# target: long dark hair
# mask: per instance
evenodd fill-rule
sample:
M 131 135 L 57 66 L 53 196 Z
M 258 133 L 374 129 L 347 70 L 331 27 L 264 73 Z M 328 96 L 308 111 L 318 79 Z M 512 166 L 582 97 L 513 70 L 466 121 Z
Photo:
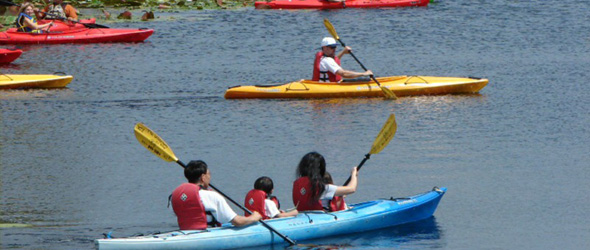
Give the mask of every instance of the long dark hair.
M 326 170 L 326 165 L 324 157 L 320 154 L 316 152 L 310 152 L 305 155 L 301 160 L 298 166 L 296 173 L 297 177 L 308 177 L 310 181 L 311 187 L 311 198 L 314 200 L 318 200 L 320 196 L 325 190 L 325 183 L 323 178 L 325 174 Z

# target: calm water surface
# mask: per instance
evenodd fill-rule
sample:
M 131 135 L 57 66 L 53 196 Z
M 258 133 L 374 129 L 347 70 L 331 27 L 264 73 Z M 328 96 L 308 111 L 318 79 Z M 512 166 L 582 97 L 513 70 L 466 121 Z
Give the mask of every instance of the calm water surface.
M 133 126 L 141 121 L 163 137 L 181 160 L 203 159 L 210 165 L 215 186 L 240 201 L 257 177 L 267 175 L 275 179 L 275 192 L 286 207 L 292 207 L 290 195 L 296 164 L 304 154 L 315 149 L 327 158 L 328 168 L 337 182 L 344 182 L 353 166 L 361 161 L 390 113 L 397 114 L 398 132 L 388 147 L 369 161 L 360 173 L 359 191 L 347 199 L 350 203 L 416 194 L 440 185 L 449 188 L 432 219 L 384 230 L 305 242 L 345 249 L 590 249 L 589 141 L 590 2 L 581 0 L 549 1 L 444 1 L 422 8 L 370 10 L 305 11 L 258 11 L 250 8 L 234 11 L 197 11 L 174 13 L 176 20 L 109 25 L 113 27 L 151 27 L 157 31 L 146 43 L 33 46 L 18 46 L 26 52 L 13 64 L 1 67 L 2 72 L 16 74 L 65 72 L 76 77 L 66 90 L 0 91 L 0 222 L 30 224 L 28 228 L 0 228 L 0 249 L 94 249 L 93 240 L 110 231 L 114 237 L 176 229 L 174 213 L 166 207 L 168 194 L 184 180 L 180 166 L 164 162 L 140 146 L 133 134 Z M 273 84 L 310 77 L 313 57 L 322 37 L 329 35 L 321 20 L 329 17 L 344 42 L 353 47 L 355 53 L 377 76 L 402 75 L 470 76 L 490 78 L 490 84 L 478 95 L 409 97 L 393 101 L 380 99 L 262 100 L 224 100 L 223 95 L 226 87 L 241 84 Z M 361 70 L 351 57 L 343 59 L 344 68 Z M 164 18 L 172 14 L 156 13 Z

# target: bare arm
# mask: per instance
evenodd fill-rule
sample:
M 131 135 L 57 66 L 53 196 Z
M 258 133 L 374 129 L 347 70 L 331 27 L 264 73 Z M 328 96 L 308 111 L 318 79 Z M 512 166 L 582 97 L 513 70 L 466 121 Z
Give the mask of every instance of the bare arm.
M 26 26 L 32 29 L 39 30 L 53 25 L 53 22 L 48 23 L 40 25 L 38 25 L 34 23 L 29 19 L 28 18 L 24 18 L 24 22 Z
M 336 56 L 340 59 L 346 54 L 348 54 L 352 51 L 351 47 L 347 46 L 345 46 L 343 50 Z
M 258 212 L 254 211 L 252 215 L 248 217 L 237 215 L 230 221 L 232 225 L 236 226 L 237 227 L 245 226 L 256 222 L 262 219 L 262 217 Z
M 369 76 L 373 75 L 372 71 L 368 70 L 364 72 L 358 72 L 341 69 L 337 71 L 336 74 L 341 76 L 344 78 L 355 78 L 365 76 Z
M 357 171 L 357 167 L 354 167 L 351 173 L 351 176 L 350 181 L 347 186 L 338 186 L 336 190 L 334 195 L 337 196 L 342 196 L 354 193 L 356 191 L 357 185 L 357 177 L 358 173 Z
M 276 217 L 280 218 L 287 217 L 292 217 L 298 215 L 298 210 L 294 209 L 296 210 L 294 210 L 287 212 L 283 212 L 279 213 Z

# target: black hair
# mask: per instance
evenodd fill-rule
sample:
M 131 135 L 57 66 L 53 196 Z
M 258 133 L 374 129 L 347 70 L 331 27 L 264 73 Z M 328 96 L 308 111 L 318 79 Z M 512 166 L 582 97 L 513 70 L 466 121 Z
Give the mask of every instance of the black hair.
M 206 163 L 204 161 L 198 160 L 192 160 L 194 161 L 190 161 L 184 170 L 184 174 L 188 181 L 188 182 L 193 183 L 197 183 L 202 175 L 207 173 L 208 168 Z
M 326 171 L 323 178 L 325 184 L 332 184 L 334 183 L 332 177 L 330 173 Z
M 315 200 L 319 199 L 320 195 L 325 191 L 325 186 L 324 177 L 326 170 L 326 165 L 324 157 L 320 154 L 316 152 L 310 152 L 305 155 L 301 160 L 297 169 L 296 173 L 298 177 L 308 177 L 310 181 L 311 187 L 311 199 Z
M 254 185 L 254 189 L 261 190 L 265 192 L 269 195 L 270 195 L 274 187 L 273 182 L 271 178 L 266 176 L 262 176 L 255 181 Z

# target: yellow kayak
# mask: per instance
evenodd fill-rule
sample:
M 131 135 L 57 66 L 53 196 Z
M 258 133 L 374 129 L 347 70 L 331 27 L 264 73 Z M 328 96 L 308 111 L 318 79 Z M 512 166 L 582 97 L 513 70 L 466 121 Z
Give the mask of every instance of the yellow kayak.
M 382 97 L 383 93 L 379 86 L 373 81 L 359 81 L 336 83 L 324 83 L 308 80 L 301 80 L 285 84 L 277 85 L 234 86 L 227 89 L 224 98 L 229 99 L 268 98 L 335 98 L 358 97 Z M 394 92 L 396 96 L 435 95 L 456 94 L 477 93 L 488 84 L 488 79 L 469 77 L 471 78 L 446 77 L 424 76 L 392 76 L 376 78 L 382 86 L 388 88 Z
M 69 84 L 73 80 L 73 76 L 67 75 L 35 75 L 37 74 L 29 75 L 22 75 L 2 74 L 0 77 L 0 89 L 18 89 L 41 88 L 62 88 Z

